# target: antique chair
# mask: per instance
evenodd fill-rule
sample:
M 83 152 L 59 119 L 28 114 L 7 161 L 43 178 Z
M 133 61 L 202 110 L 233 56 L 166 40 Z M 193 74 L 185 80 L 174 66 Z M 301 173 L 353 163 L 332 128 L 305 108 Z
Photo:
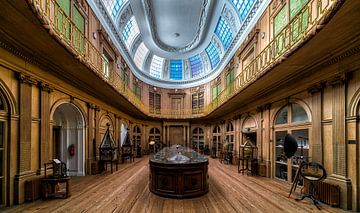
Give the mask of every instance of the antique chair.
M 44 164 L 44 178 L 41 180 L 42 196 L 43 199 L 52 198 L 66 198 L 70 196 L 70 178 L 67 174 L 67 170 L 66 165 L 65 163 L 57 159 L 54 159 L 49 162 L 45 163 Z M 65 189 L 60 189 L 62 188 L 62 184 L 65 184 Z

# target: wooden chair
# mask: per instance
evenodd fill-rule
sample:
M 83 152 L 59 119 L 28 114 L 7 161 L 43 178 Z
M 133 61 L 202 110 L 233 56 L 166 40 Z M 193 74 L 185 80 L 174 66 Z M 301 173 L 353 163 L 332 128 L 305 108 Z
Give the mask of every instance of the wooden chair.
M 43 199 L 54 198 L 67 198 L 71 195 L 70 190 L 70 178 L 66 173 L 66 164 L 56 159 L 54 159 L 47 163 L 44 163 L 44 178 L 41 180 L 42 196 Z M 61 184 L 65 184 L 65 190 L 60 190 Z

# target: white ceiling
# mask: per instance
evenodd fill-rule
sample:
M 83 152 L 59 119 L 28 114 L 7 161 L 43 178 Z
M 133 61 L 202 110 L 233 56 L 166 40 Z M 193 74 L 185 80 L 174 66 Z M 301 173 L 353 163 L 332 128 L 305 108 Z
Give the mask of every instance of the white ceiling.
M 195 86 L 205 83 L 217 76 L 227 63 L 250 31 L 270 1 L 271 0 L 244 0 L 244 2 L 249 1 L 251 6 L 248 13 L 248 21 L 242 21 L 239 16 L 239 12 L 236 8 L 236 0 L 124 0 L 89 0 L 89 3 L 115 44 L 119 49 L 133 72 L 139 79 L 155 86 L 171 88 L 183 88 Z M 122 34 L 129 19 L 135 17 L 140 33 L 134 40 L 129 48 L 127 48 L 123 39 Z M 232 34 L 232 42 L 226 49 L 223 41 L 218 34 L 215 33 L 220 17 L 224 19 L 230 27 Z M 173 59 L 182 59 L 182 65 L 183 71 L 181 80 L 170 80 L 169 61 Z M 161 78 L 155 78 L 150 75 L 150 69 L 154 54 L 165 59 L 162 69 Z M 139 69 L 133 60 L 136 50 L 142 42 L 149 49 L 149 53 L 144 58 L 143 66 Z M 200 54 L 202 61 L 202 74 L 195 76 L 189 58 L 197 55 Z M 211 59 L 206 49 L 210 43 L 214 44 L 220 59 L 216 67 L 211 67 Z M 117 16 L 110 16 L 114 9 L 110 9 L 106 10 L 106 5 L 110 5 L 108 8 L 115 8 L 111 5 L 124 2 L 121 6 Z

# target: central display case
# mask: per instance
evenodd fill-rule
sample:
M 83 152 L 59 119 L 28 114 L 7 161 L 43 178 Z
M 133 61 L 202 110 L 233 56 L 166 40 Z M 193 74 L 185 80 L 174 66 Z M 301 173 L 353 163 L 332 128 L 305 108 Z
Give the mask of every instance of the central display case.
M 160 196 L 175 198 L 184 198 L 197 197 L 205 194 L 209 191 L 208 176 L 208 158 L 202 155 L 189 148 L 186 148 L 179 145 L 174 145 L 171 147 L 166 147 L 152 156 L 149 161 L 150 167 L 150 171 L 149 188 L 151 192 Z

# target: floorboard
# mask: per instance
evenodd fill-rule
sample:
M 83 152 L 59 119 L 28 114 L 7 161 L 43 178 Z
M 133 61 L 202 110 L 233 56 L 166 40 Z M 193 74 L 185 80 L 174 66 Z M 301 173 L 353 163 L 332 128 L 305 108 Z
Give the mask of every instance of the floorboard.
M 237 173 L 237 166 L 222 164 L 214 159 L 209 159 L 209 193 L 199 198 L 187 199 L 182 200 L 163 198 L 151 193 L 148 188 L 148 179 L 149 175 L 148 156 L 136 159 L 134 163 L 123 164 L 119 165 L 119 170 L 111 174 L 109 171 L 102 174 L 82 177 L 73 177 L 71 181 L 71 191 L 72 195 L 69 199 L 39 200 L 31 203 L 27 203 L 9 208 L 0 209 L 0 211 L 5 213 L 12 212 L 24 212 L 28 213 L 47 212 L 99 212 L 103 213 L 112 212 L 156 213 L 160 212 L 189 213 L 208 213 L 255 212 L 320 212 L 325 213 L 346 212 L 338 208 L 334 208 L 321 203 L 321 212 L 308 200 L 298 202 L 293 199 L 300 196 L 298 186 L 298 191 L 294 193 L 291 198 L 287 198 L 291 185 L 281 180 L 265 178 L 256 176 L 248 176 Z

